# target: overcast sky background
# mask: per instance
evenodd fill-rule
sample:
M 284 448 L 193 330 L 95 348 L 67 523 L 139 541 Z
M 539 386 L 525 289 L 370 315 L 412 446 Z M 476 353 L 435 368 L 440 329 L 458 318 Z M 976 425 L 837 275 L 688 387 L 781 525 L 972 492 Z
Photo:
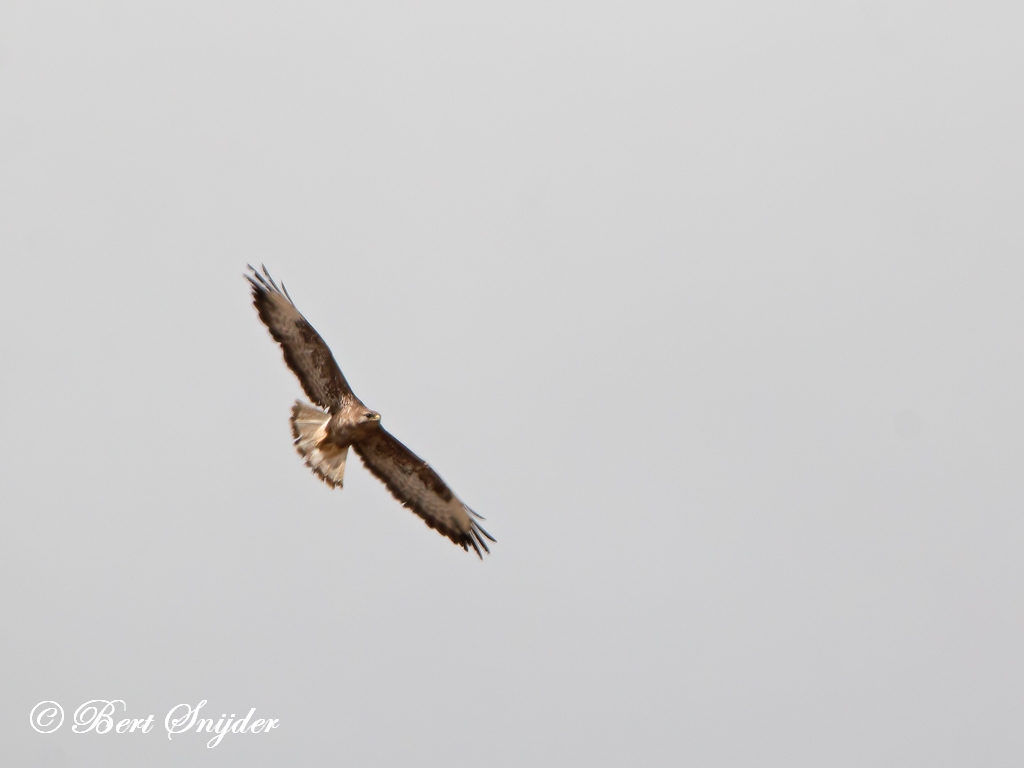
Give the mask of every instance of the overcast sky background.
M 56 2 L 0 3 L 0 340 L 3 668 L 0 739 L 11 766 L 414 766 L 946 766 L 1019 764 L 1024 757 L 1024 342 L 1024 4 L 955 2 L 437 3 Z M 288 409 L 301 390 L 252 309 L 242 271 L 264 261 L 331 346 L 356 393 L 482 515 L 498 542 L 483 564 L 423 526 L 353 459 L 342 491 L 330 491 L 304 467 L 291 446 Z M 125 699 L 130 717 L 156 716 L 148 735 L 35 734 L 27 715 L 44 698 L 73 709 L 91 698 Z M 207 699 L 206 712 L 281 718 L 271 735 L 230 735 L 214 750 L 194 733 L 167 740 L 161 721 L 173 705 Z

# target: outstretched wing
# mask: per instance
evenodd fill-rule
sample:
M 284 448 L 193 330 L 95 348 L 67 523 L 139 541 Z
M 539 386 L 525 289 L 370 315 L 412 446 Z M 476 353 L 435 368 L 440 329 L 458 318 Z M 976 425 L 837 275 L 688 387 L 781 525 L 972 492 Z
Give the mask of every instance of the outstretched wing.
M 252 285 L 253 303 L 262 321 L 268 328 L 273 338 L 281 345 L 286 363 L 297 376 L 306 394 L 314 403 L 333 412 L 353 395 L 330 350 L 322 338 L 295 307 L 285 289 L 279 289 L 264 265 L 262 274 L 249 264 L 252 275 L 244 275 Z
M 396 498 L 422 518 L 428 526 L 438 531 L 466 550 L 471 546 L 482 559 L 481 551 L 490 552 L 485 540 L 496 541 L 477 523 L 476 518 L 482 519 L 459 500 L 434 470 L 383 428 L 379 428 L 369 437 L 356 443 L 352 447 L 372 474 L 382 481 Z

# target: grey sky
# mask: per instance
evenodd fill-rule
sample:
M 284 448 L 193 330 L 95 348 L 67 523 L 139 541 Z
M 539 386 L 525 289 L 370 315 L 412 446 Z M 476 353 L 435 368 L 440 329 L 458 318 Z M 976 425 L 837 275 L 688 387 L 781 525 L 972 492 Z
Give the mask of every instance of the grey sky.
M 1024 5 L 1009 3 L 467 3 L 7 2 L 0 5 L 0 184 L 2 461 L 2 750 L 17 765 L 675 766 L 1012 765 L 1024 759 L 1024 564 L 1024 349 L 1024 87 Z M 353 460 L 342 492 L 327 490 L 291 449 L 288 409 L 301 390 L 248 302 L 244 264 L 265 262 L 331 346 L 356 394 L 484 516 L 498 543 L 483 564 L 428 529 Z M 151 734 L 35 734 L 27 715 L 44 698 L 73 709 L 92 698 L 125 699 L 130 717 L 156 716 Z M 211 712 L 281 718 L 272 734 L 230 736 L 211 751 L 195 733 L 168 740 L 160 723 L 174 705 L 207 699 Z

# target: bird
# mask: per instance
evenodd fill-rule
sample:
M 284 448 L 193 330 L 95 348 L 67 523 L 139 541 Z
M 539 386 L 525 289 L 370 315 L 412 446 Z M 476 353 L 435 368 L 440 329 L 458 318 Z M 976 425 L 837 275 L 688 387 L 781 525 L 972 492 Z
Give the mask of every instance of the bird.
M 423 519 L 425 523 L 468 552 L 471 547 L 482 561 L 484 552 L 491 553 L 486 541 L 497 541 L 477 523 L 483 518 L 461 501 L 430 466 L 382 427 L 380 414 L 366 407 L 353 392 L 325 341 L 296 307 L 283 283 L 279 288 L 264 264 L 261 272 L 247 264 L 250 273 L 244 275 L 251 287 L 254 307 L 273 338 L 281 347 L 286 364 L 297 377 L 305 393 L 314 406 L 297 399 L 292 407 L 290 421 L 296 450 L 316 476 L 332 488 L 342 488 L 348 450 L 350 446 L 369 471 L 382 482 L 396 499 Z

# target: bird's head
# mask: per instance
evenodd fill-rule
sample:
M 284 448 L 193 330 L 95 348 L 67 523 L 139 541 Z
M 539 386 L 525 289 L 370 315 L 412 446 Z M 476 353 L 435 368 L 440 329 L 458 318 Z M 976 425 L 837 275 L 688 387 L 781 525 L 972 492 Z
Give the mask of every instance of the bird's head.
M 372 423 L 376 424 L 380 422 L 381 418 L 380 414 L 376 412 L 370 411 L 366 411 L 362 414 L 361 421 L 364 423 Z

